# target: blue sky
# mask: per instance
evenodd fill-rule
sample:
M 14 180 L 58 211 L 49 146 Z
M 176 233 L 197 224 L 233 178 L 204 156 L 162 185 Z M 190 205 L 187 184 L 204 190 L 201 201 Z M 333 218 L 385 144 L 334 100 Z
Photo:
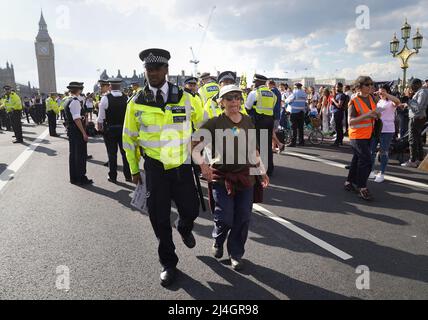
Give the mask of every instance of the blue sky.
M 132 75 L 134 68 L 139 73 L 143 72 L 143 66 L 137 55 L 141 50 L 151 47 L 161 47 L 171 51 L 170 74 L 178 74 L 184 69 L 188 75 L 193 71 L 189 46 L 193 47 L 200 62 L 199 71 L 233 70 L 251 77 L 254 72 L 265 74 L 269 77 L 281 77 L 296 78 L 306 76 L 321 78 L 341 77 L 353 79 L 360 74 L 370 74 L 377 80 L 396 79 L 402 74 L 399 64 L 389 53 L 389 44 L 394 32 L 400 33 L 400 28 L 406 16 L 413 28 L 412 36 L 418 26 L 423 36 L 428 37 L 428 0 L 399 1 L 395 0 L 337 1 L 283 0 L 267 1 L 245 0 L 219 0 L 212 2 L 189 0 L 160 0 L 156 1 L 136 0 L 88 0 L 66 1 L 57 0 L 15 1 L 0 0 L 1 8 L 8 8 L 0 21 L 0 66 L 4 67 L 7 60 L 14 63 L 17 82 L 38 84 L 34 44 L 42 7 L 50 34 L 55 44 L 58 90 L 62 92 L 69 81 L 80 80 L 91 86 L 95 83 L 102 69 L 106 68 L 110 75 L 116 75 L 119 68 L 123 75 Z M 421 53 L 416 57 L 412 58 L 408 74 L 428 79 L 428 47 L 426 38 Z M 356 13 L 356 8 L 364 4 L 370 11 L 370 26 L 369 30 L 357 28 L 356 22 L 360 15 Z M 210 24 L 207 28 L 210 9 L 216 5 Z M 205 42 L 201 41 L 206 30 Z

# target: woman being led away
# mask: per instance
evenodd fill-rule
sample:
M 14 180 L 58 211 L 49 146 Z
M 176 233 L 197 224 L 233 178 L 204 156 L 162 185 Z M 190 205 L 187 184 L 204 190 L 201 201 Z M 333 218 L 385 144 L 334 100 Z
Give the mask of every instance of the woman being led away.
M 234 85 L 227 85 L 220 90 L 218 101 L 224 109 L 224 113 L 218 117 L 211 119 L 195 134 L 203 138 L 203 142 L 194 143 L 193 157 L 196 163 L 200 164 L 202 174 L 209 184 L 213 202 L 212 210 L 214 215 L 213 246 L 213 255 L 218 259 L 223 258 L 223 246 L 227 239 L 227 249 L 233 270 L 240 270 L 243 266 L 242 258 L 244 254 L 253 204 L 255 185 L 265 188 L 270 184 L 257 149 L 255 129 L 250 117 L 240 113 L 242 97 L 242 90 Z M 211 149 L 210 165 L 200 155 L 204 145 Z M 263 150 L 270 146 L 269 141 L 265 139 L 268 144 Z

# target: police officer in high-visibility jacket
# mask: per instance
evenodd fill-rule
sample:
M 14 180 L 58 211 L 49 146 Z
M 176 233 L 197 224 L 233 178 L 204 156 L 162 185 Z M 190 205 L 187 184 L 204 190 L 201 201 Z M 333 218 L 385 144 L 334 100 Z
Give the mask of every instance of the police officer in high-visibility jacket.
M 370 202 L 373 198 L 367 187 L 367 182 L 372 168 L 371 151 L 371 142 L 374 126 L 374 119 L 380 118 L 380 114 L 376 110 L 376 105 L 370 93 L 374 85 L 373 80 L 367 76 L 361 76 L 357 78 L 355 85 L 359 93 L 350 102 L 348 110 L 349 134 L 350 143 L 353 151 L 353 156 L 347 180 L 345 183 L 345 190 L 350 191 L 357 192 L 362 199 Z
M 219 93 L 218 93 L 206 101 L 204 108 L 207 113 L 210 119 L 216 117 L 220 116 L 224 111 L 218 102 Z M 219 84 L 220 89 L 227 85 L 232 85 L 236 84 L 237 77 L 235 72 L 229 71 L 224 72 L 220 73 L 217 80 Z M 241 107 L 241 114 L 248 115 L 245 107 L 244 100 L 243 96 Z
M 65 92 L 65 94 L 60 94 L 59 97 L 59 105 L 60 119 L 63 120 L 64 118 L 64 104 L 68 97 L 68 92 Z
M 138 92 L 142 90 L 141 86 L 140 88 L 140 83 L 137 81 L 133 81 L 132 83 L 131 81 L 132 91 L 132 95 L 134 95 L 138 93 Z
M 267 79 L 264 75 L 255 74 L 253 81 L 255 88 L 247 97 L 246 105 L 245 105 L 248 110 L 254 109 L 253 112 L 257 135 L 257 143 L 261 149 L 262 158 L 263 156 L 262 152 L 266 149 L 260 144 L 261 140 L 260 138 L 262 133 L 267 133 L 268 143 L 267 151 L 268 153 L 268 168 L 267 172 L 268 176 L 272 176 L 274 169 L 272 146 L 272 141 L 274 121 L 274 108 L 277 98 L 273 93 L 266 85 Z
M 191 95 L 192 115 L 192 119 L 191 119 L 194 130 L 198 130 L 208 119 L 208 113 L 204 110 L 202 100 L 197 90 L 197 77 L 187 77 L 184 82 L 184 91 Z
M 5 94 L 5 99 L 4 104 L 8 115 L 10 119 L 13 130 L 15 134 L 15 139 L 12 143 L 23 143 L 22 125 L 21 121 L 22 115 L 22 109 L 23 109 L 21 100 L 19 96 L 14 92 L 10 86 L 4 86 Z
M 210 76 L 210 73 L 204 73 L 200 76 L 200 80 L 201 86 L 198 92 L 202 100 L 204 105 L 205 105 L 208 99 L 219 93 L 219 86 L 216 82 L 216 80 L 214 77 Z
M 6 101 L 6 97 L 4 96 L 0 96 L 0 130 L 2 130 L 3 125 L 7 131 L 12 131 L 12 129 L 10 119 L 6 111 L 6 105 L 5 107 Z
M 285 101 L 286 104 L 288 104 L 291 111 L 290 119 L 292 126 L 292 131 L 293 133 L 291 141 L 286 147 L 296 147 L 297 140 L 297 136 L 299 136 L 299 146 L 304 146 L 304 123 L 305 113 L 307 109 L 307 95 L 302 89 L 302 83 L 296 83 L 295 88 L 293 92 Z
M 158 251 L 161 264 L 163 268 L 160 277 L 161 285 L 168 286 L 176 279 L 178 258 L 175 252 L 175 247 L 172 237 L 172 229 L 170 221 L 171 207 L 171 200 L 175 202 L 178 210 L 179 216 L 176 226 L 185 245 L 189 248 L 195 247 L 196 242 L 192 233 L 194 221 L 199 216 L 199 202 L 191 165 L 189 150 L 192 132 L 191 117 L 192 110 L 191 101 L 191 95 L 172 83 L 165 81 L 169 70 L 168 64 L 171 56 L 168 51 L 161 49 L 149 49 L 141 52 L 140 57 L 145 64 L 147 84 L 128 104 L 124 125 L 123 136 L 123 144 L 133 177 L 133 181 L 137 184 L 141 182 L 139 163 L 139 154 L 143 154 L 147 193 L 147 205 L 151 223 L 159 243 Z
M 48 117 L 49 131 L 50 136 L 54 137 L 58 137 L 59 136 L 56 132 L 56 120 L 57 116 L 59 113 L 59 107 L 57 101 L 57 94 L 55 93 L 50 93 L 50 97 L 46 99 L 46 112 Z

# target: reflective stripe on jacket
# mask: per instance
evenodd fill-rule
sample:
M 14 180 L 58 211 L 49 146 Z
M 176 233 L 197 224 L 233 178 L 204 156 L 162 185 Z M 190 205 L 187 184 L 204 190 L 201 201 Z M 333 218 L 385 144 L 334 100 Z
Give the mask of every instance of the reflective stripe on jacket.
M 372 137 L 373 129 L 373 119 L 368 118 L 353 125 L 350 125 L 349 130 L 349 138 L 354 140 L 359 139 L 369 139 Z M 365 102 L 359 97 L 355 97 L 352 102 L 357 112 L 357 117 L 368 113 L 372 111 L 372 110 L 376 110 L 376 105 L 371 96 L 369 96 L 371 107 L 367 106 Z

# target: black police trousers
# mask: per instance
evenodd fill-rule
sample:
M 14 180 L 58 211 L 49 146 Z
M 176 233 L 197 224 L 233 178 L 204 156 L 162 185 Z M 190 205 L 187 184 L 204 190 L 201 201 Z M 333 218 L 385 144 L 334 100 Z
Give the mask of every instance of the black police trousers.
M 50 136 L 55 136 L 57 135 L 56 130 L 56 115 L 54 111 L 48 111 L 47 115 L 48 115 L 49 132 Z
M 0 128 L 5 127 L 6 130 L 10 131 L 12 130 L 11 125 L 10 117 L 9 116 L 5 109 L 0 109 Z
M 304 121 L 305 117 L 303 111 L 296 113 L 291 113 L 290 117 L 290 121 L 292 125 L 292 136 L 291 143 L 295 145 L 296 145 L 297 141 L 297 138 L 299 138 L 299 144 L 304 144 Z
M 82 134 L 78 128 L 74 126 L 70 126 L 68 129 L 69 143 L 69 165 L 70 183 L 80 183 L 86 181 L 86 168 L 87 148 L 87 144 L 84 140 Z
M 104 138 L 107 149 L 109 162 L 109 177 L 114 180 L 118 179 L 117 178 L 117 154 L 119 149 L 122 156 L 123 166 L 123 172 L 126 180 L 132 178 L 128 161 L 127 162 L 126 153 L 123 147 L 122 140 L 122 136 L 123 126 L 110 126 L 105 129 Z
M 9 113 L 13 130 L 15 135 L 16 140 L 21 141 L 23 140 L 22 126 L 21 119 L 22 114 L 22 110 L 13 110 L 13 111 Z
M 257 144 L 260 148 L 260 150 L 265 150 L 265 147 L 261 145 L 261 130 L 267 130 L 268 136 L 268 157 L 267 174 L 272 176 L 274 169 L 272 143 L 274 123 L 274 119 L 273 116 L 267 116 L 258 114 L 255 116 L 255 120 L 256 134 Z M 263 159 L 263 155 L 262 156 Z
M 159 242 L 158 251 L 161 265 L 165 268 L 174 268 L 178 263 L 178 258 L 175 252 L 175 247 L 172 235 L 171 216 L 171 200 L 175 202 L 179 215 L 177 229 L 180 234 L 186 236 L 192 232 L 195 220 L 199 214 L 199 202 L 191 165 L 184 164 L 177 168 L 169 170 L 165 170 L 162 163 L 146 156 L 144 165 L 146 177 L 146 181 L 148 196 L 147 203 L 151 223 L 156 236 Z

